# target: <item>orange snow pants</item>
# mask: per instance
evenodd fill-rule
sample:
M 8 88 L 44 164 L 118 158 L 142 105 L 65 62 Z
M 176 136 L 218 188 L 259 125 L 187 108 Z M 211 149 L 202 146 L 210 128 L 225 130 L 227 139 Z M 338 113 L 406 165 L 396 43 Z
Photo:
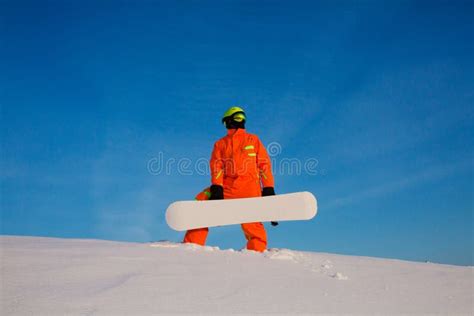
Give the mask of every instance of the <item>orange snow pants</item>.
M 259 222 L 254 223 L 249 223 L 241 224 L 242 229 L 244 233 L 247 242 L 246 249 L 251 250 L 262 252 L 266 249 L 267 245 L 267 238 L 265 229 L 263 224 Z M 209 229 L 207 228 L 199 228 L 187 231 L 184 238 L 183 243 L 193 243 L 198 244 L 204 246 L 205 244 Z M 195 199 L 198 200 L 208 200 L 210 196 L 209 188 L 207 188 L 197 195 Z

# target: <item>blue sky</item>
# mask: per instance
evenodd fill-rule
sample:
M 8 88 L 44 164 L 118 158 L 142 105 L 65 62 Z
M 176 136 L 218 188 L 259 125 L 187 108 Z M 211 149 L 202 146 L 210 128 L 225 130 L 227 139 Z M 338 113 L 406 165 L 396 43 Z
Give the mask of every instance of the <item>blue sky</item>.
M 347 1 L 188 1 L 184 2 L 162 1 L 1 1 L 0 6 L 1 205 L 1 234 L 126 240 L 130 241 L 181 240 L 182 234 L 168 229 L 163 216 L 169 202 L 191 198 L 209 183 L 209 177 L 192 170 L 191 175 L 180 174 L 175 166 L 168 174 L 152 175 L 147 168 L 149 160 L 162 154 L 165 161 L 187 158 L 193 163 L 209 157 L 214 141 L 226 133 L 219 119 L 228 106 L 241 105 L 247 110 L 249 131 L 258 134 L 264 143 L 278 142 L 282 152 L 274 157 L 277 164 L 284 159 L 318 159 L 317 175 L 276 173 L 276 193 L 310 190 L 319 198 L 319 214 L 309 222 L 286 222 L 275 228 L 268 226 L 269 246 L 315 251 L 473 265 L 473 51 L 473 2 Z M 245 242 L 239 226 L 212 229 L 207 243 L 221 247 L 241 248 Z

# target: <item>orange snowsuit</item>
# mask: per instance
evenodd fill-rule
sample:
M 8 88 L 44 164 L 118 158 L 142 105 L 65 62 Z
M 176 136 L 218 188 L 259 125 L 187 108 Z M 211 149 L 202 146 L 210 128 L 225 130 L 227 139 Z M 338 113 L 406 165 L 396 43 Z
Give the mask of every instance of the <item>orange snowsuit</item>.
M 262 187 L 274 187 L 274 179 L 271 170 L 271 162 L 269 157 L 265 148 L 257 136 L 246 132 L 245 129 L 229 129 L 227 135 L 216 142 L 210 159 L 211 180 L 212 184 L 224 186 L 224 199 L 255 197 L 261 196 Z M 257 222 L 255 223 L 244 223 L 241 225 L 245 236 L 247 240 L 247 249 L 258 251 L 265 251 L 267 244 L 266 232 L 262 223 Z M 184 242 L 190 242 L 204 245 L 208 232 L 208 228 L 201 228 L 188 231 L 185 236 Z M 209 199 L 210 195 L 208 188 L 196 196 L 196 200 L 202 200 Z

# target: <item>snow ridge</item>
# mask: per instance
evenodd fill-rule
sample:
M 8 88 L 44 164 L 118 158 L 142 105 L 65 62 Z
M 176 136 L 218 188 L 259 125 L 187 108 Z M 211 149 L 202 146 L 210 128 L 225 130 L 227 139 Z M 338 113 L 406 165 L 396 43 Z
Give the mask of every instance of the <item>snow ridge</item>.
M 144 243 L 128 243 L 104 241 L 2 236 L 0 240 L 1 254 L 0 315 L 143 315 L 198 314 L 337 314 L 473 314 L 473 268 L 434 264 L 296 251 L 285 249 L 270 249 L 262 253 L 247 250 L 221 249 L 216 247 L 168 242 Z

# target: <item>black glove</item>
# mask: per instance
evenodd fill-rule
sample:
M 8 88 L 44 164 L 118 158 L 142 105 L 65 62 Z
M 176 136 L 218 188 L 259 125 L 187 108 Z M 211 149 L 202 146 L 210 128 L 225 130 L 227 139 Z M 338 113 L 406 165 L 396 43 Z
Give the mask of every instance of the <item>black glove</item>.
M 273 187 L 264 187 L 262 191 L 262 195 L 263 197 L 267 196 L 271 196 L 275 195 L 275 192 Z M 278 226 L 279 224 L 278 222 L 272 221 L 271 224 L 273 226 Z
M 210 190 L 211 196 L 209 200 L 220 200 L 224 199 L 223 190 L 223 186 L 217 185 L 211 185 Z
M 264 187 L 262 191 L 262 195 L 263 197 L 267 196 L 271 196 L 275 195 L 275 192 L 273 187 Z

